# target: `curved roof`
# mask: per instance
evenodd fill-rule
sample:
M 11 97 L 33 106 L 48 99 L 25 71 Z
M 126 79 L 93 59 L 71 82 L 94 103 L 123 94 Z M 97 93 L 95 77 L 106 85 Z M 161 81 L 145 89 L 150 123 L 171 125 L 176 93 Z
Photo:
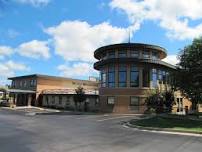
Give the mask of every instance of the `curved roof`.
M 160 60 L 145 59 L 125 58 L 110 58 L 112 59 L 108 59 L 96 62 L 94 65 L 94 68 L 97 70 L 99 70 L 102 66 L 107 65 L 113 63 L 135 63 L 148 64 L 146 65 L 151 64 L 157 66 L 165 67 L 166 68 L 173 69 L 173 70 L 177 68 L 175 66 Z
M 114 44 L 101 47 L 95 50 L 94 55 L 94 56 L 96 59 L 100 59 L 102 54 L 107 51 L 110 50 L 115 49 L 113 50 L 118 49 L 124 48 L 128 49 L 135 48 L 141 49 L 139 48 L 144 49 L 150 49 L 155 50 L 160 52 L 160 58 L 162 59 L 166 57 L 167 56 L 167 52 L 166 49 L 165 49 L 162 47 L 155 45 L 140 43 L 121 43 L 119 44 Z

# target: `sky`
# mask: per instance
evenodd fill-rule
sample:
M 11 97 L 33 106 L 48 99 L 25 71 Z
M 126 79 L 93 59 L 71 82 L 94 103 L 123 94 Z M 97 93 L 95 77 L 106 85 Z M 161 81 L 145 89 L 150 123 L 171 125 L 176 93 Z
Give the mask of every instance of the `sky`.
M 131 37 L 131 42 L 138 43 L 148 43 L 162 46 L 167 50 L 168 56 L 164 61 L 175 65 L 178 61 L 176 57 L 181 49 L 192 42 L 193 38 L 201 36 L 202 32 L 202 1 L 200 0 L 117 0 L 0 0 L 0 85 L 8 84 L 7 77 L 17 76 L 36 73 L 57 76 L 61 76 L 80 79 L 88 79 L 89 76 L 98 76 L 98 71 L 93 69 L 93 64 L 96 60 L 93 56 L 94 49 L 106 45 L 116 43 L 128 42 L 129 32 Z

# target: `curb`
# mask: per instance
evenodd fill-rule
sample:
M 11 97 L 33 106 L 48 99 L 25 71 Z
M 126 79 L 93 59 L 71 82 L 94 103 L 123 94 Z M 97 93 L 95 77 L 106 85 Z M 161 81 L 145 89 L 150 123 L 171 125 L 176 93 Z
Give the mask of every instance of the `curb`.
M 184 135 L 189 136 L 202 137 L 202 132 L 196 133 L 197 132 L 187 131 L 175 130 L 163 128 L 146 127 L 144 127 L 132 124 L 129 122 L 126 123 L 122 125 L 127 128 L 136 129 L 142 131 L 150 132 L 155 133 L 171 134 L 180 135 Z

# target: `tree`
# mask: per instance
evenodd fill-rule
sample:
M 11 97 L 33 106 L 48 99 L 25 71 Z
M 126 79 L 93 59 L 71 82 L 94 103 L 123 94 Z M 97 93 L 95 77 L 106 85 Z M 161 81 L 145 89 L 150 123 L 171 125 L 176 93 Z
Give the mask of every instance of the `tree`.
M 78 108 L 78 104 L 79 106 L 79 110 L 81 110 L 81 103 L 83 103 L 86 99 L 86 97 L 85 92 L 83 88 L 79 86 L 76 90 L 75 88 L 76 95 L 75 93 L 74 96 L 73 95 L 76 111 Z
M 195 39 L 194 39 L 191 45 L 185 46 L 181 51 L 178 57 L 179 57 L 180 61 L 178 65 L 177 70 L 175 74 L 175 83 L 176 89 L 182 90 L 181 91 L 182 93 L 191 100 L 193 109 L 197 110 L 197 105 L 198 103 L 202 103 L 202 37 L 199 38 Z
M 147 97 L 145 101 L 148 109 L 148 111 L 155 111 L 157 113 L 170 112 L 172 111 L 172 107 L 174 103 L 174 95 L 173 91 L 164 91 L 166 92 L 153 91 L 153 93 L 152 91 L 148 97 Z

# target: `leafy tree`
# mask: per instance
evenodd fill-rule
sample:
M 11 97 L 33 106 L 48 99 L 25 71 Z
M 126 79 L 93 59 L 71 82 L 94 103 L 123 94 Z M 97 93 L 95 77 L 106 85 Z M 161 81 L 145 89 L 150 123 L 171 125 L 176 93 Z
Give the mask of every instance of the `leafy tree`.
M 181 51 L 179 55 L 180 62 L 179 62 L 176 74 L 175 75 L 175 79 L 176 77 L 175 83 L 176 89 L 178 89 L 187 97 L 191 99 L 193 109 L 197 109 L 197 105 L 198 103 L 202 103 L 202 37 L 199 38 L 195 39 L 194 39 L 191 45 L 185 46 Z
M 85 92 L 83 88 L 79 86 L 77 89 L 75 89 L 76 94 L 73 96 L 76 109 L 77 110 L 79 106 L 79 110 L 81 110 L 81 105 L 86 99 L 86 97 Z
M 145 101 L 148 109 L 148 111 L 155 111 L 157 113 L 170 112 L 172 111 L 172 107 L 174 103 L 174 95 L 173 91 L 169 91 L 161 92 L 157 91 L 155 92 L 151 92 L 150 96 L 147 97 Z

